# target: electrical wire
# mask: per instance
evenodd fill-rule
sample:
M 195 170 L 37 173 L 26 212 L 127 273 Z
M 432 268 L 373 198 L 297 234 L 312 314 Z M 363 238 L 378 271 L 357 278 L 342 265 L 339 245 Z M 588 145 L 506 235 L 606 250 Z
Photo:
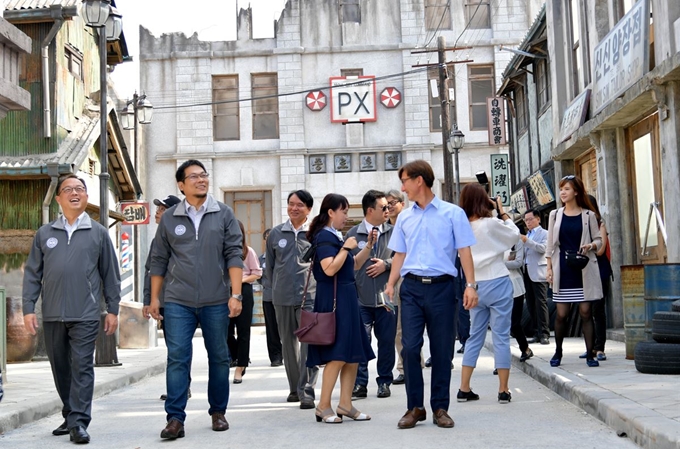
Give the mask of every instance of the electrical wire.
M 450 17 L 450 1 L 452 0 L 447 0 L 447 4 L 445 6 L 441 16 L 438 24 L 432 36 L 428 42 L 424 45 L 424 48 L 427 48 L 437 34 L 440 30 L 445 16 L 448 13 Z

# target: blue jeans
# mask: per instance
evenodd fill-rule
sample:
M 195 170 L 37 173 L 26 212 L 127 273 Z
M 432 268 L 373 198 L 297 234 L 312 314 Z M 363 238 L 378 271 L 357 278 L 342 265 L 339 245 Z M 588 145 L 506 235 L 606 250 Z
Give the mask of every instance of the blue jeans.
M 378 342 L 378 347 L 377 368 L 378 376 L 376 379 L 378 385 L 386 384 L 390 386 L 393 380 L 393 375 L 392 371 L 395 365 L 395 355 L 394 344 L 396 335 L 397 313 L 393 313 L 389 311 L 384 307 L 370 307 L 360 306 L 360 310 L 361 318 L 370 341 L 373 329 Z M 368 386 L 368 363 L 360 363 L 358 369 L 356 381 L 357 385 Z
M 430 403 L 433 411 L 440 409 L 448 410 L 450 398 L 451 364 L 454 340 L 454 323 L 456 303 L 453 280 L 429 285 L 409 278 L 404 278 L 400 292 L 402 312 L 402 355 L 404 363 L 408 410 L 424 406 L 424 385 L 420 354 L 424 341 L 423 334 L 426 326 L 430 343 L 430 351 L 432 364 L 431 373 L 431 386 Z
M 168 352 L 166 377 L 167 395 L 165 406 L 168 421 L 175 419 L 184 424 L 186 416 L 185 410 L 189 385 L 192 356 L 192 341 L 196 328 L 200 323 L 208 359 L 208 401 L 210 405 L 208 413 L 225 413 L 229 397 L 229 354 L 227 346 L 227 330 L 229 322 L 229 309 L 227 303 L 218 305 L 195 308 L 169 302 L 165 304 L 164 327 L 165 340 Z

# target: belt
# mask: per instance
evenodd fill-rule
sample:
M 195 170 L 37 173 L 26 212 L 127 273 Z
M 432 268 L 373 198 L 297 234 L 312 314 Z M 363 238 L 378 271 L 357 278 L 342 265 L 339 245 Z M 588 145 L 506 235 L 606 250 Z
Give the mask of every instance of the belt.
M 438 276 L 421 276 L 415 275 L 411 273 L 407 273 L 404 277 L 426 284 L 432 284 L 450 281 L 455 277 L 447 274 Z

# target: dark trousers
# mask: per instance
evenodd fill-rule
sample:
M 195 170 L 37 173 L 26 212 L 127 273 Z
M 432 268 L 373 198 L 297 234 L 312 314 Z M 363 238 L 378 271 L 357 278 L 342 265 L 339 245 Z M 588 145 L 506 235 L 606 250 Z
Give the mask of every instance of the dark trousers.
M 524 295 L 522 295 L 513 298 L 513 305 L 511 319 L 511 332 L 517 342 L 523 354 L 528 348 L 528 343 L 521 324 L 524 304 Z
M 539 338 L 544 337 L 548 338 L 550 336 L 549 323 L 549 314 L 547 300 L 547 282 L 532 282 L 526 269 L 524 275 L 524 281 L 526 292 L 526 300 L 527 306 L 531 319 L 531 328 L 535 331 L 535 336 Z
M 610 279 L 608 278 L 602 280 L 603 300 L 592 302 L 592 309 L 595 327 L 595 343 L 593 347 L 593 351 L 600 351 L 604 352 L 605 350 L 607 323 L 606 312 L 606 305 L 609 293 L 610 283 Z
M 395 365 L 395 356 L 394 343 L 396 335 L 397 313 L 389 311 L 384 307 L 370 307 L 360 306 L 360 310 L 361 318 L 370 341 L 372 337 L 372 331 L 374 332 L 378 343 L 377 370 L 378 376 L 376 379 L 378 385 L 386 384 L 391 385 L 393 378 L 392 371 Z M 356 381 L 357 385 L 368 386 L 368 363 L 360 363 L 358 369 Z
M 263 301 L 263 309 L 265 324 L 267 346 L 270 363 L 279 362 L 283 360 L 282 351 L 282 346 L 274 307 L 272 301 Z
M 95 343 L 99 328 L 99 321 L 84 321 L 80 322 L 43 322 L 46 350 L 51 366 L 54 380 L 57 391 L 63 404 L 62 415 L 66 420 L 69 429 L 78 426 L 87 428 L 91 420 L 91 408 L 94 386 L 94 357 Z
M 254 304 L 253 289 L 252 284 L 246 283 L 242 283 L 242 310 L 240 315 L 234 318 L 230 318 L 227 343 L 229 348 L 230 356 L 232 360 L 237 360 L 237 366 L 242 367 L 247 367 L 249 363 L 250 340 L 251 328 Z
M 402 353 L 406 383 L 407 405 L 409 410 L 418 407 L 424 407 L 424 386 L 422 369 L 420 363 L 420 353 L 424 342 L 423 335 L 426 327 L 428 333 L 432 366 L 431 371 L 431 385 L 430 404 L 433 410 L 441 409 L 448 410 L 450 399 L 451 363 L 454 340 L 454 326 L 450 325 L 454 322 L 456 303 L 453 280 L 434 284 L 425 284 L 409 278 L 404 278 L 400 291 L 402 312 Z

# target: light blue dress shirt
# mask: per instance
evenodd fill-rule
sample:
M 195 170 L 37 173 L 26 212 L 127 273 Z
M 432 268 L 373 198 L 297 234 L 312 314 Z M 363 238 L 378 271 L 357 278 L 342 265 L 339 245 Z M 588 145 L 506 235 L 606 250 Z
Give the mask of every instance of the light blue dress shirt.
M 476 241 L 468 219 L 464 211 L 457 206 L 435 197 L 423 210 L 415 203 L 400 214 L 392 234 L 388 247 L 394 251 L 406 254 L 400 273 L 402 277 L 409 273 L 420 276 L 458 275 L 454 264 L 458 249 L 474 245 Z

